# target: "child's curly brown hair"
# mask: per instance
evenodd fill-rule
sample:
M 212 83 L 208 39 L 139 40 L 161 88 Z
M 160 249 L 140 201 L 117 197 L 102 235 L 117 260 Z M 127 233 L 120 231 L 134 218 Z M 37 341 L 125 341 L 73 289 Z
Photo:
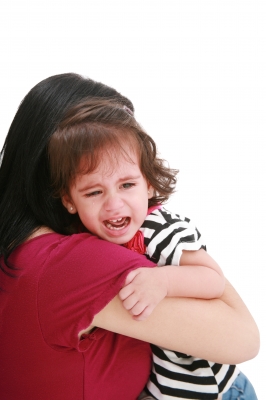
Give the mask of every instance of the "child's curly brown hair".
M 175 189 L 177 170 L 171 169 L 158 155 L 156 144 L 135 119 L 132 112 L 122 105 L 112 100 L 94 99 L 80 103 L 69 110 L 50 139 L 48 150 L 53 187 L 55 196 L 60 197 L 64 194 L 69 194 L 69 187 L 77 174 L 94 172 L 103 156 L 109 158 L 109 165 L 114 168 L 116 160 L 113 154 L 121 154 L 130 162 L 129 149 L 135 151 L 138 157 L 140 170 L 147 181 L 154 189 L 154 195 L 149 201 L 149 206 L 157 205 L 166 202 Z

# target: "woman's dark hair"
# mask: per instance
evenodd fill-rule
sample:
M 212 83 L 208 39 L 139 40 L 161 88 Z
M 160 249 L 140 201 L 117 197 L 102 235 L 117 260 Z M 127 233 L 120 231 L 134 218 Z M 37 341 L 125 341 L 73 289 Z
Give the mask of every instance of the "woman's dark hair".
M 140 169 L 147 182 L 152 185 L 154 191 L 153 196 L 149 201 L 149 206 L 165 203 L 173 192 L 176 184 L 176 170 L 170 169 L 158 155 L 156 145 L 153 139 L 146 133 L 126 107 L 112 100 L 100 99 L 91 99 L 74 106 L 67 113 L 60 123 L 56 132 L 51 136 L 48 151 L 50 163 L 51 179 L 55 196 L 60 197 L 69 193 L 70 186 L 77 174 L 92 173 L 103 159 L 110 170 L 114 169 L 121 154 L 129 163 L 131 150 L 137 155 Z
M 67 73 L 50 77 L 42 81 L 32 88 L 21 103 L 11 125 L 1 153 L 0 164 L 0 256 L 4 257 L 5 264 L 8 264 L 7 260 L 12 251 L 29 237 L 35 230 L 44 225 L 59 233 L 67 233 L 67 227 L 71 224 L 71 217 L 61 204 L 61 200 L 53 196 L 51 187 L 47 148 L 51 136 L 57 129 L 60 122 L 67 111 L 76 104 L 92 98 L 107 98 L 126 106 L 129 110 L 134 111 L 133 104 L 114 89 L 100 83 L 73 73 Z M 12 272 L 1 265 L 0 266 L 7 273 Z M 9 264 L 9 268 L 13 267 Z

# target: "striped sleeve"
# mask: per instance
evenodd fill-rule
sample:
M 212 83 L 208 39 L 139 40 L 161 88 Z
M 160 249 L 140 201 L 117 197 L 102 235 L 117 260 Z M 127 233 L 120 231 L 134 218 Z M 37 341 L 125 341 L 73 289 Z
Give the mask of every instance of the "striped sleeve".
M 170 212 L 163 208 L 152 211 L 147 217 L 140 229 L 144 236 L 144 240 L 146 247 L 146 255 L 159 266 L 168 265 L 179 265 L 180 260 L 183 250 L 198 250 L 202 248 L 206 250 L 206 247 L 202 240 L 201 235 L 193 223 L 189 219 Z

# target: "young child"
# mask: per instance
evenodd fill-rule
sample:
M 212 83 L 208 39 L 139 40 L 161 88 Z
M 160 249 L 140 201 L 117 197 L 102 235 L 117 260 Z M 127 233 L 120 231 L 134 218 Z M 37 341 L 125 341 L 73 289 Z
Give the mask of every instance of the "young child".
M 155 143 L 143 130 L 134 118 L 131 111 L 111 101 L 88 101 L 70 110 L 51 139 L 49 150 L 56 195 L 61 196 L 64 205 L 73 218 L 73 224 L 81 223 L 91 233 L 101 238 L 144 254 L 162 268 L 140 268 L 130 272 L 119 294 L 124 306 L 136 320 L 143 320 L 148 317 L 159 302 L 166 296 L 193 297 L 205 299 L 219 298 L 223 293 L 225 281 L 222 271 L 215 261 L 207 254 L 199 232 L 190 220 L 165 210 L 162 205 L 174 190 L 177 171 L 168 168 L 158 156 Z M 214 399 L 221 398 L 225 399 L 238 398 L 240 392 L 248 399 L 256 399 L 254 389 L 244 375 L 233 365 L 223 365 L 151 345 L 153 354 L 153 368 L 146 389 L 149 395 L 157 399 Z M 56 174 L 61 163 L 65 164 L 64 185 L 58 188 Z

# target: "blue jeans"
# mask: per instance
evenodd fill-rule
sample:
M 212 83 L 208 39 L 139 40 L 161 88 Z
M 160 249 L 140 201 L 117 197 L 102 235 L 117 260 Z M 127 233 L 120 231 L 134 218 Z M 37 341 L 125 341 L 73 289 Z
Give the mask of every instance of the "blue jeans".
M 258 400 L 254 389 L 252 385 L 246 376 L 241 372 L 240 373 L 233 383 L 229 390 L 222 396 L 222 400 Z

